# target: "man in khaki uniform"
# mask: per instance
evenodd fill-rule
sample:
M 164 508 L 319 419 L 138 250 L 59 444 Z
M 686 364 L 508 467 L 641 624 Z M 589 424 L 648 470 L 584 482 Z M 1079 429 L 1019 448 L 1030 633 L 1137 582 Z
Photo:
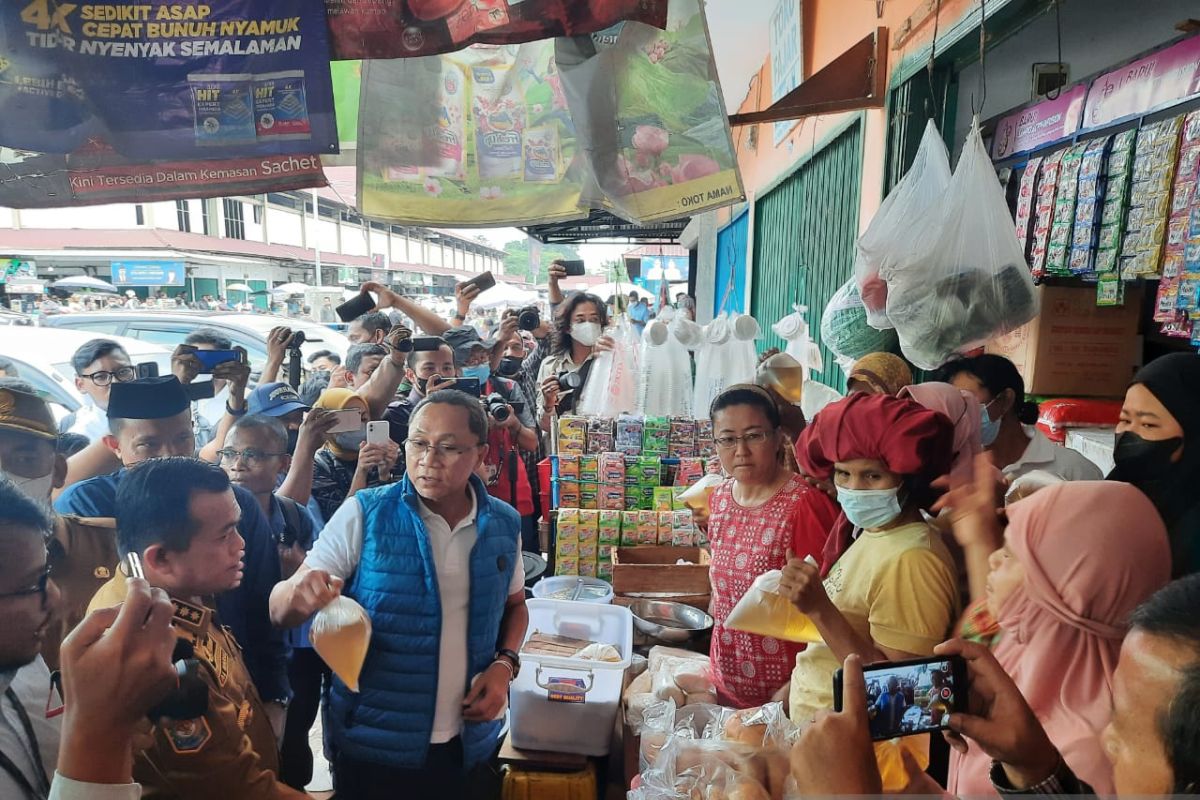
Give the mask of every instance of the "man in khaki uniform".
M 59 644 L 83 617 L 91 597 L 112 575 L 118 559 L 113 521 L 57 514 L 52 517 L 52 538 L 48 541 L 49 565 L 62 596 L 61 602 L 43 641 L 42 655 L 50 669 L 57 669 Z M 37 395 L 33 386 L 19 379 L 3 378 L 0 382 L 0 473 L 7 477 L 27 496 L 49 510 L 50 491 L 62 486 L 66 473 L 66 459 L 55 452 L 58 433 L 54 417 L 46 401 Z
M 278 759 L 274 733 L 242 657 L 241 648 L 213 611 L 211 596 L 234 588 L 242 581 L 244 541 L 238 532 L 240 509 L 227 476 L 220 468 L 196 459 L 175 457 L 148 460 L 130 469 L 120 483 L 116 498 L 118 539 L 121 556 L 137 552 L 147 582 L 168 592 L 175 607 L 173 622 L 178 636 L 192 643 L 208 693 L 208 710 L 203 716 L 185 720 L 162 719 L 155 725 L 153 745 L 135 757 L 134 779 L 143 785 L 144 798 L 245 800 L 303 798 L 308 796 L 277 781 Z M 127 576 L 120 569 L 92 600 L 91 609 L 114 606 L 124 600 Z

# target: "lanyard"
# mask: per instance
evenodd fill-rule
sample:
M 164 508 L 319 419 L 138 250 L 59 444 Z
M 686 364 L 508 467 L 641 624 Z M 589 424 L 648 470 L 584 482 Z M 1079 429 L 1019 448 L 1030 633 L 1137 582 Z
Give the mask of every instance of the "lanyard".
M 16 712 L 27 739 L 39 786 L 36 790 L 25 776 L 5 753 L 0 752 L 0 766 L 22 789 L 28 797 L 38 800 L 48 797 L 50 788 L 41 756 L 37 740 L 27 713 L 11 687 L 5 689 L 5 696 Z

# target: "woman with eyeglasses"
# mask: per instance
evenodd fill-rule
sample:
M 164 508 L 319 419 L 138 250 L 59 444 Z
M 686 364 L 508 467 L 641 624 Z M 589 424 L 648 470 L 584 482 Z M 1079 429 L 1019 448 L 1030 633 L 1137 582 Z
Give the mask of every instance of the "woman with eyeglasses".
M 715 398 L 710 411 L 716 444 L 723 470 L 731 479 L 716 488 L 710 500 L 709 534 L 712 556 L 710 571 L 714 624 L 710 655 L 718 699 L 722 704 L 746 709 L 769 701 L 788 681 L 796 656 L 805 646 L 726 628 L 723 623 L 758 575 L 785 566 L 789 551 L 801 559 L 810 554 L 818 558 L 838 510 L 831 500 L 784 466 L 783 449 L 791 444 L 780 431 L 779 410 L 770 395 L 758 386 L 744 384 L 731 387 Z
M 366 442 L 366 423 L 371 419 L 366 400 L 347 388 L 326 389 L 314 405 L 314 409 L 345 410 L 358 410 L 362 416 L 359 430 L 327 434 L 323 448 L 318 451 L 315 459 L 312 495 L 316 500 L 324 519 L 329 520 L 346 499 L 352 497 L 360 490 L 392 482 L 392 474 L 399 458 L 399 447 L 390 440 L 383 444 L 370 444 Z

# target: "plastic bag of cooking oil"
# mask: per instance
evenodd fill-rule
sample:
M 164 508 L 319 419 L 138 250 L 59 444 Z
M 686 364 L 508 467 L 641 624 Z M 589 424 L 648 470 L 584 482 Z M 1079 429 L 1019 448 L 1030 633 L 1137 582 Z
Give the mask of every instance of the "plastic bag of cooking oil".
M 732 629 L 792 642 L 821 642 L 822 638 L 811 618 L 797 609 L 780 591 L 781 570 L 771 570 L 759 576 L 735 606 L 725 621 L 725 627 Z M 805 561 L 815 564 L 810 555 Z
M 372 628 L 370 620 L 364 609 L 354 600 L 340 595 L 322 609 L 314 616 L 308 639 L 318 654 L 351 691 L 357 692 L 360 673 L 369 647 Z

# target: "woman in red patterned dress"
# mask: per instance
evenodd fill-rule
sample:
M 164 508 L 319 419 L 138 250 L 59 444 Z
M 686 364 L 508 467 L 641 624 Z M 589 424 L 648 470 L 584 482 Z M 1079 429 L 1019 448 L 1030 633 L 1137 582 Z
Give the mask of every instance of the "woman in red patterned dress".
M 710 577 L 712 588 L 711 612 L 715 620 L 710 655 L 720 704 L 744 709 L 768 702 L 788 682 L 801 645 L 726 628 L 723 621 L 761 573 L 785 567 L 789 549 L 798 559 L 810 554 L 818 558 L 839 511 L 831 499 L 785 467 L 781 455 L 788 442 L 779 429 L 779 411 L 772 397 L 760 387 L 744 384 L 731 387 L 715 399 L 710 410 L 718 453 L 725 473 L 732 477 L 715 490 L 710 501 L 709 537 L 712 554 Z

